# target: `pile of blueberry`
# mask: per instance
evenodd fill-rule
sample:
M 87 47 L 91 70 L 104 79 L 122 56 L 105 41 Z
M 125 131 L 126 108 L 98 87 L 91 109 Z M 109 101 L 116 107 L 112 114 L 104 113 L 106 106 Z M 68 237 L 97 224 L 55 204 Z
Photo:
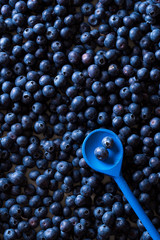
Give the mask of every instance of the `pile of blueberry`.
M 160 0 L 141 1 L 131 0 L 97 0 L 95 4 L 90 0 L 0 0 L 0 150 L 0 239 L 9 240 L 105 240 L 109 239 L 120 240 L 152 240 L 149 235 L 114 182 L 103 175 L 95 172 L 88 167 L 82 155 L 81 145 L 86 135 L 91 131 L 101 127 L 113 130 L 120 138 L 124 147 L 124 160 L 123 171 L 129 185 L 157 229 L 160 231 L 160 85 Z

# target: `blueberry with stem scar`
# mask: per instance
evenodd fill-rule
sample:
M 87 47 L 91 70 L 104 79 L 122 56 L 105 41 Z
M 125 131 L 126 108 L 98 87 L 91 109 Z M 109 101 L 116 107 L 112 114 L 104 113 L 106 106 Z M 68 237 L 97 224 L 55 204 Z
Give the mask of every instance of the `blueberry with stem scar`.
M 106 149 L 103 147 L 97 147 L 94 151 L 94 155 L 95 155 L 97 159 L 102 160 L 106 160 L 108 157 L 108 153 L 107 149 Z
M 114 142 L 112 138 L 108 136 L 106 138 L 105 136 L 102 140 L 102 144 L 104 148 L 109 148 L 109 149 L 113 147 Z

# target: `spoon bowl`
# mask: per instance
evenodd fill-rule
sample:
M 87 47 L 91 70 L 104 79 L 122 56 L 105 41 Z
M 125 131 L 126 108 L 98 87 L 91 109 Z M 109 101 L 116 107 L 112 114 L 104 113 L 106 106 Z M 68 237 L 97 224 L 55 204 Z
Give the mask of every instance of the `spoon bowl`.
M 120 140 L 117 135 L 113 132 L 107 129 L 97 129 L 88 134 L 88 135 L 85 139 L 82 146 L 82 152 L 86 162 L 91 168 L 99 172 L 115 177 L 119 176 L 121 171 L 121 167 L 123 159 L 123 146 Z M 114 142 L 112 149 L 108 149 L 109 154 L 108 159 L 104 161 L 98 160 L 94 154 L 94 150 L 98 147 L 102 146 L 102 139 L 107 136 L 112 138 Z

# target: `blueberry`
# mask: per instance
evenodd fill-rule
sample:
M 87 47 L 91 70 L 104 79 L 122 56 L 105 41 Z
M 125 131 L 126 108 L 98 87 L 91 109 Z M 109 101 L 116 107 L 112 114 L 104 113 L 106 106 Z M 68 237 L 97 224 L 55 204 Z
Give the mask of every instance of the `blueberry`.
M 37 121 L 34 126 L 35 132 L 38 133 L 44 133 L 44 132 L 46 128 L 46 126 L 44 122 L 42 121 Z
M 133 147 L 138 146 L 138 145 L 140 142 L 139 136 L 135 134 L 133 134 L 127 139 L 127 143 Z
M 13 229 L 7 229 L 6 231 L 5 229 L 4 236 L 4 240 L 11 240 L 15 239 L 17 235 L 16 234 L 15 230 Z
M 140 40 L 142 35 L 140 29 L 138 27 L 135 27 L 131 28 L 129 32 L 129 36 L 131 40 L 136 41 Z
M 70 169 L 70 167 L 69 163 L 65 161 L 60 161 L 62 162 L 58 163 L 56 168 L 59 173 L 66 174 Z
M 64 232 L 69 232 L 72 228 L 72 224 L 69 220 L 65 219 L 67 220 L 63 220 L 60 224 L 60 230 Z
M 50 218 L 47 218 L 40 220 L 40 225 L 41 229 L 45 230 L 52 226 L 52 222 Z
M 145 179 L 141 181 L 139 185 L 140 190 L 143 192 L 148 192 L 150 190 L 151 186 L 151 185 L 148 179 Z
M 123 215 L 124 208 L 123 207 L 122 203 L 118 202 L 115 202 L 112 207 L 112 212 L 118 217 Z
M 2 178 L 0 179 L 1 187 L 0 188 L 2 192 L 7 190 L 8 188 L 9 190 L 10 185 L 9 180 L 6 178 Z
M 100 73 L 100 69 L 99 68 L 96 64 L 91 64 L 93 65 L 90 65 L 88 69 L 88 73 L 91 78 L 99 77 Z
M 1 7 L 1 12 L 2 16 L 7 17 L 9 17 L 11 14 L 11 7 L 9 5 L 5 4 Z
M 55 239 L 57 239 L 59 234 L 58 228 L 54 226 L 55 227 L 49 228 L 48 229 L 44 231 L 44 236 L 46 240 L 50 240 L 54 238 Z
M 97 81 L 95 81 L 92 85 L 92 89 L 93 93 L 97 94 L 101 94 L 100 95 L 104 92 L 104 86 L 101 82 Z
M 120 231 L 121 230 L 123 229 L 124 232 L 127 232 L 130 226 L 129 227 L 129 223 L 125 220 L 126 219 L 122 217 L 118 217 L 116 220 L 115 226 L 116 224 L 116 229 Z
M 154 137 L 154 142 L 157 143 L 155 144 L 159 146 L 160 144 L 160 133 L 159 132 L 155 134 Z
M 127 43 L 126 39 L 122 37 L 121 37 L 116 41 L 116 45 L 117 49 L 122 51 L 126 49 L 128 44 Z
M 104 148 L 112 148 L 114 143 L 112 138 L 107 136 L 108 137 L 103 138 L 102 140 L 102 144 Z
M 102 217 L 102 220 L 103 224 L 108 225 L 106 226 L 111 226 L 112 227 L 115 221 L 115 216 L 112 211 L 108 211 L 104 213 Z
M 150 16 L 151 17 L 155 17 L 159 14 L 159 10 L 158 6 L 154 4 L 152 5 L 149 4 L 146 9 L 146 14 Z
M 87 108 L 84 114 L 84 116 L 85 116 L 87 120 L 94 120 L 96 118 L 97 114 L 97 112 L 95 108 L 94 107 L 91 107 Z
M 45 97 L 50 98 L 54 96 L 55 94 L 55 88 L 51 85 L 47 85 L 43 87 L 42 92 Z
M 160 39 L 160 30 L 159 29 L 156 29 L 152 30 L 152 31 L 150 35 L 150 39 L 154 42 L 158 42 Z
M 151 173 L 149 177 L 149 182 L 152 184 L 157 184 L 159 179 L 158 174 L 154 173 Z
M 81 110 L 84 106 L 85 105 L 85 101 L 83 97 L 79 96 L 76 97 L 72 100 L 71 105 L 72 109 L 77 112 Z
M 146 231 L 144 231 L 141 238 L 143 239 L 150 240 L 151 240 L 151 238 L 148 232 Z
M 22 213 L 22 211 L 21 207 L 17 204 L 14 205 L 13 204 L 9 210 L 10 217 L 11 216 L 17 218 L 21 217 Z
M 139 56 L 133 56 L 132 58 L 131 56 L 130 63 L 133 67 L 139 67 L 141 65 L 141 61 Z
M 117 15 L 112 15 L 109 19 L 109 24 L 112 28 L 113 27 L 117 28 L 121 26 L 122 22 L 121 23 L 121 18 Z
M 80 223 L 77 223 L 74 227 L 74 232 L 76 236 L 81 236 L 81 237 L 85 235 L 86 227 Z
M 135 123 L 135 116 L 133 114 L 127 113 L 124 117 L 123 119 L 126 124 L 126 125 L 131 126 L 133 126 Z
M 26 204 L 28 203 L 28 199 L 27 196 L 23 195 L 19 195 L 18 197 L 17 195 L 16 202 L 19 204 L 23 204 L 21 205 Z
M 102 238 L 106 238 L 110 236 L 111 231 L 109 227 L 104 224 L 102 225 L 98 228 L 98 235 Z
M 27 6 L 25 2 L 24 1 L 20 1 L 16 3 L 15 6 L 16 11 L 21 13 L 25 13 L 27 10 Z
M 87 185 L 83 185 L 80 190 L 81 195 L 85 197 L 89 197 L 91 195 L 92 191 L 91 187 Z
M 2 50 L 4 50 L 4 51 L 8 49 L 11 45 L 10 39 L 6 37 L 2 37 L 0 41 L 0 45 Z
M 104 208 L 102 207 L 98 207 L 94 209 L 94 214 L 95 218 L 101 220 L 104 213 Z
M 55 226 L 59 226 L 63 218 L 62 216 L 54 216 L 52 217 L 52 221 L 54 225 Z
M 16 185 L 22 185 L 24 183 L 25 179 L 25 178 L 24 174 L 20 171 L 16 171 L 12 173 L 9 175 L 9 178 L 10 182 Z
M 13 102 L 16 102 L 20 100 L 21 98 L 22 93 L 20 88 L 19 87 L 16 87 L 12 88 L 12 89 L 10 93 L 10 97 Z
M 148 53 L 144 54 L 143 59 L 144 63 L 148 65 L 152 65 L 155 61 L 155 56 L 153 52 L 146 52 Z
M 19 223 L 17 227 L 20 232 L 25 232 L 29 231 L 29 223 L 26 221 L 23 221 L 19 222 Z
M 114 77 L 118 76 L 119 72 L 119 69 L 117 65 L 115 64 L 111 64 L 110 66 L 109 64 L 108 71 L 109 75 L 113 77 Z
M 40 196 L 36 195 L 32 197 L 31 197 L 29 201 L 29 206 L 32 207 L 37 207 L 41 205 L 41 200 Z
M 53 56 L 53 60 L 55 64 L 58 64 L 58 66 L 62 66 L 66 61 L 66 58 L 63 52 L 60 51 L 56 52 Z M 42 67 L 45 68 L 46 66 L 45 67 L 46 64 Z M 52 67 L 50 66 L 50 64 L 48 68 Z M 41 64 L 42 66 L 42 63 Z
M 84 3 L 81 8 L 82 13 L 86 16 L 91 15 L 93 13 L 94 9 L 94 8 L 93 4 L 88 3 Z
M 51 214 L 55 214 L 56 215 L 60 214 L 61 210 L 62 212 L 62 207 L 60 203 L 59 202 L 55 202 L 51 204 L 49 210 Z
M 77 84 L 83 85 L 83 84 L 85 80 L 83 73 L 76 71 L 78 72 L 74 72 L 72 75 L 72 81 Z
M 159 70 L 155 68 L 156 69 L 152 69 L 150 72 L 150 76 L 151 80 L 155 81 L 159 81 L 158 80 L 160 77 L 160 71 Z
M 54 80 L 54 85 L 57 87 L 64 87 L 66 84 L 66 80 L 64 75 L 60 74 L 61 75 L 57 75 Z
M 108 153 L 107 149 L 106 149 L 103 147 L 98 147 L 94 150 L 94 154 L 97 159 L 102 160 L 106 160 L 108 157 Z
M 159 159 L 160 155 L 160 146 L 157 146 L 154 151 L 155 158 L 156 157 L 158 157 Z
M 122 124 L 123 124 L 123 120 L 122 117 L 118 116 L 117 116 L 113 118 L 112 121 L 112 126 L 118 129 L 121 128 Z
M 150 127 L 155 130 L 158 130 L 160 125 L 160 119 L 156 117 L 154 118 L 152 118 L 150 122 Z
M 48 186 L 49 180 L 47 176 L 45 175 L 41 175 L 37 177 L 36 182 L 37 186 L 41 187 L 42 188 L 46 188 Z
M 36 208 L 34 212 L 35 216 L 39 218 L 43 218 L 46 217 L 47 213 L 47 208 L 43 206 L 42 207 Z
M 62 74 L 66 77 L 68 77 L 72 75 L 73 69 L 71 65 L 64 65 L 61 70 Z
M 120 92 L 120 96 L 123 100 L 124 99 L 130 98 L 130 94 L 131 95 L 128 87 L 125 87 L 121 89 Z
M 44 237 L 44 230 L 40 230 L 37 234 L 36 237 L 38 240 L 42 240 Z
M 78 64 L 80 61 L 81 57 L 79 53 L 75 51 L 71 51 L 68 55 L 68 59 L 71 64 Z

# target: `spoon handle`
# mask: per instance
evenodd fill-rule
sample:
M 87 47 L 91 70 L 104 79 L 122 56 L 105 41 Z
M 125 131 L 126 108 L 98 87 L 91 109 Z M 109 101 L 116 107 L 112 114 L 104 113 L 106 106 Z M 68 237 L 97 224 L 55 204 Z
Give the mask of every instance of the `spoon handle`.
M 154 240 L 160 240 L 160 236 L 158 232 L 154 226 L 151 221 L 146 214 L 136 198 L 135 198 L 134 194 L 133 194 L 124 178 L 120 175 L 120 176 L 114 178 L 114 179 L 121 190 L 128 201 L 142 223 L 150 235 L 153 239 Z

